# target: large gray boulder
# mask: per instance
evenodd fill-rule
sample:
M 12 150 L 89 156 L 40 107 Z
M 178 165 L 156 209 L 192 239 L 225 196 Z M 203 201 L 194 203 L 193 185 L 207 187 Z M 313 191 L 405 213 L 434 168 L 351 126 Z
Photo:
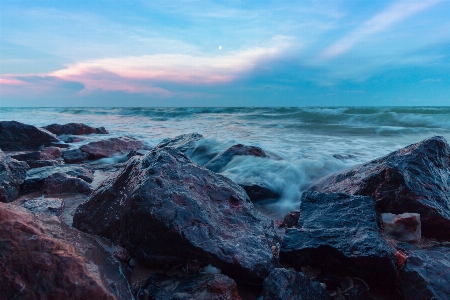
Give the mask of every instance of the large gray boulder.
M 379 212 L 396 214 L 409 213 L 419 213 L 421 218 L 423 236 L 440 239 L 450 240 L 450 147 L 442 136 L 434 136 L 367 163 L 356 166 L 344 171 L 320 179 L 311 186 L 310 190 L 328 193 L 338 192 L 356 195 L 363 195 L 372 197 L 375 201 Z
M 274 223 L 256 210 L 243 189 L 229 179 L 198 166 L 176 149 L 168 147 L 153 150 L 142 157 L 134 156 L 115 174 L 101 184 L 78 208 L 74 216 L 73 226 L 83 231 L 106 237 L 125 248 L 139 260 L 149 265 L 177 265 L 196 258 L 203 265 L 211 264 L 221 269 L 223 273 L 238 281 L 260 283 L 269 273 L 272 268 L 272 253 L 270 247 L 276 244 L 278 239 L 274 231 Z

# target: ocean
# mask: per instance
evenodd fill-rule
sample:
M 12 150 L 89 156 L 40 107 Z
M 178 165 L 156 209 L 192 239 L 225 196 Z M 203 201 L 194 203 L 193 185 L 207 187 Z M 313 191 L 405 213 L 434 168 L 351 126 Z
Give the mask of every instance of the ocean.
M 183 134 L 197 132 L 205 137 L 198 145 L 208 150 L 201 155 L 191 156 L 191 159 L 200 164 L 206 163 L 212 153 L 223 151 L 236 143 L 261 147 L 270 157 L 264 158 L 245 156 L 237 156 L 219 172 L 237 182 L 261 182 L 277 191 L 281 196 L 256 205 L 275 218 L 279 218 L 287 212 L 298 208 L 301 195 L 311 182 L 318 178 L 385 155 L 391 152 L 434 135 L 441 135 L 450 141 L 450 107 L 300 107 L 194 108 L 36 108 L 6 108 L 0 107 L 0 120 L 13 120 L 40 127 L 54 123 L 63 124 L 74 122 L 80 122 L 96 127 L 104 126 L 111 135 L 88 135 L 84 141 L 72 145 L 77 147 L 95 140 L 121 136 L 130 136 L 144 141 L 149 148 L 155 146 L 165 138 L 171 138 Z M 122 156 L 101 161 L 107 163 L 123 160 Z

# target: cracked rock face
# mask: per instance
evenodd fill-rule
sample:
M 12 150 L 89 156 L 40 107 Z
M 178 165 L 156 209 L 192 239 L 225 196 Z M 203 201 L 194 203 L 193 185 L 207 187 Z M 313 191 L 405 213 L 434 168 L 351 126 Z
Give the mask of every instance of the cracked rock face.
M 139 260 L 149 265 L 176 265 L 196 258 L 203 266 L 211 264 L 221 269 L 223 273 L 238 281 L 260 283 L 269 273 L 272 268 L 272 254 L 270 247 L 279 241 L 274 231 L 273 222 L 261 214 L 256 210 L 243 189 L 229 179 L 198 166 L 176 149 L 169 147 L 162 147 L 153 150 L 144 156 L 134 156 L 115 174 L 101 184 L 76 211 L 73 226 L 81 230 L 106 237 L 125 248 Z
M 440 239 L 450 240 L 450 148 L 445 139 L 439 136 L 435 136 L 391 153 L 378 159 L 320 179 L 311 186 L 310 190 L 328 193 L 338 192 L 356 195 L 370 196 L 375 200 L 379 211 L 385 213 L 401 214 L 407 212 L 420 214 L 423 236 Z

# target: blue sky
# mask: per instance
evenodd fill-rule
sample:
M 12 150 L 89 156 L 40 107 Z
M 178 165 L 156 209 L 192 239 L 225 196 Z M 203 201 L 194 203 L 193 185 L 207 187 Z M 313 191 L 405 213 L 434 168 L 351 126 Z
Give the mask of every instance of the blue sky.
M 369 1 L 356 0 L 298 1 L 237 1 L 181 0 L 175 1 L 64 0 L 2 0 L 0 6 L 0 106 L 262 106 L 407 105 L 450 105 L 450 0 Z

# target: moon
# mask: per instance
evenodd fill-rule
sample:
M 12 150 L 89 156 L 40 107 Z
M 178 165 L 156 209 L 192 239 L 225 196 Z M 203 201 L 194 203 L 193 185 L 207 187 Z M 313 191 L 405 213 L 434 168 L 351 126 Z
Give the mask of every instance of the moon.
M 218 49 L 221 50 L 222 48 L 222 46 L 218 46 Z

